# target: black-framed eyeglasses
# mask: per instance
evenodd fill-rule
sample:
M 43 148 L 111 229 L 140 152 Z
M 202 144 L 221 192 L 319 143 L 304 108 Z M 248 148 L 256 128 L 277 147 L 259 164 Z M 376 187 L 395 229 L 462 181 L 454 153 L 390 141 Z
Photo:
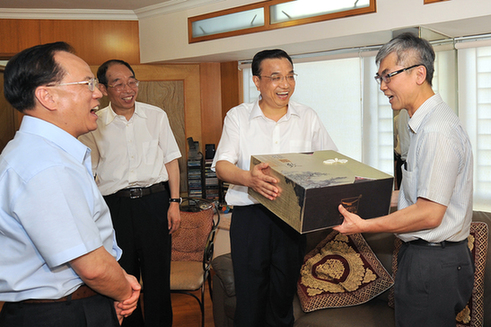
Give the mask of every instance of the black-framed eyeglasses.
M 282 82 L 285 78 L 286 80 L 286 81 L 290 83 L 295 82 L 296 77 L 299 76 L 295 73 L 293 73 L 285 76 L 280 75 L 276 75 L 266 76 L 261 75 L 258 77 L 264 77 L 270 79 L 272 83 L 276 84 Z
M 90 79 L 85 81 L 75 82 L 62 83 L 52 84 L 45 85 L 48 87 L 62 86 L 69 85 L 88 85 L 89 90 L 92 92 L 97 88 L 99 83 L 97 79 L 98 78 L 92 78 Z
M 139 81 L 136 79 L 130 79 L 127 83 L 119 82 L 117 84 L 111 85 L 107 84 L 109 85 L 107 87 L 115 89 L 118 92 L 120 92 L 124 90 L 127 84 L 131 89 L 137 89 L 139 85 L 140 81 Z
M 375 79 L 380 85 L 383 80 L 387 85 L 389 83 L 392 77 L 397 75 L 403 72 L 419 66 L 421 66 L 424 64 L 417 64 L 412 66 L 395 71 L 391 73 L 389 73 L 383 76 L 378 75 L 378 72 L 374 77 Z

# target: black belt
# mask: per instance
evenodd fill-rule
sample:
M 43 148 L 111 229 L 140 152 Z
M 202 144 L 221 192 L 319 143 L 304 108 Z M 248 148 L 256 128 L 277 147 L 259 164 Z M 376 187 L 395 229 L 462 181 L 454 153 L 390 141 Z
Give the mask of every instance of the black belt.
M 167 182 L 160 182 L 162 183 L 155 184 L 148 187 L 142 188 L 138 187 L 130 188 L 123 189 L 115 193 L 114 195 L 121 197 L 127 197 L 133 199 L 141 198 L 141 197 L 155 193 L 161 192 L 166 190 L 167 188 L 166 186 Z
M 416 240 L 410 241 L 407 243 L 414 245 L 422 246 L 439 247 L 444 248 L 447 246 L 453 246 L 462 244 L 468 241 L 467 240 L 467 239 L 457 242 L 448 241 L 436 242 L 429 242 L 422 239 L 418 239 Z

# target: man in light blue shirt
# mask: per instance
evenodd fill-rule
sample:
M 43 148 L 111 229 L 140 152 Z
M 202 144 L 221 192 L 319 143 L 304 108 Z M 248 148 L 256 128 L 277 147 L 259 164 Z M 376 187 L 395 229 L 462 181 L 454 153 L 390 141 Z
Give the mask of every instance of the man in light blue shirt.
M 72 54 L 69 44 L 58 42 L 26 49 L 12 58 L 5 69 L 5 96 L 13 107 L 25 114 L 19 131 L 0 156 L 0 279 L 0 301 L 6 302 L 0 315 L 0 326 L 118 326 L 124 317 L 132 313 L 139 298 L 140 286 L 135 278 L 126 274 L 116 261 L 122 254 L 115 241 L 114 233 L 108 209 L 92 177 L 90 150 L 77 140 L 78 136 L 95 129 L 97 117 L 94 112 L 101 94 L 89 66 L 82 59 Z

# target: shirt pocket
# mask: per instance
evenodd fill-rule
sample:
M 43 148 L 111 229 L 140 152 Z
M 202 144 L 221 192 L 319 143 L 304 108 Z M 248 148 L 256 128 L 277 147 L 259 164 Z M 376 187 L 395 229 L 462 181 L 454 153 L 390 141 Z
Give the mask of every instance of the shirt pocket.
M 402 168 L 402 177 L 401 190 L 403 190 L 405 198 L 406 198 L 407 202 L 412 204 L 416 202 L 417 198 L 417 176 L 416 171 L 407 171 L 403 166 Z
M 143 160 L 145 164 L 150 165 L 154 163 L 155 163 L 158 153 L 158 140 L 154 140 L 147 142 L 143 142 L 142 146 L 143 156 Z

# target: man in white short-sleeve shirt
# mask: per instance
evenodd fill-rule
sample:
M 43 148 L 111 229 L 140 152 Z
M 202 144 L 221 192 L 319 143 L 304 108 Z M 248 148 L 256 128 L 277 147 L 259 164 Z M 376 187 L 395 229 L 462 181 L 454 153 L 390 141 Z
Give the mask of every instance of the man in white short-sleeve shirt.
M 180 226 L 179 195 L 180 175 L 178 161 L 181 155 L 169 123 L 168 117 L 165 111 L 155 106 L 135 101 L 139 91 L 139 83 L 131 66 L 123 60 L 113 59 L 107 61 L 100 66 L 97 73 L 102 93 L 110 99 L 110 105 L 98 111 L 98 129 L 82 136 L 80 140 L 92 149 L 93 170 L 100 190 L 109 207 L 118 243 L 124 252 L 119 264 L 130 274 L 134 275 L 139 280 L 141 275 L 145 290 L 143 294 L 144 306 L 137 308 L 131 317 L 123 322 L 123 327 L 156 326 L 172 326 L 172 311 L 170 289 L 171 236 Z
M 231 109 L 226 115 L 222 134 L 213 164 L 220 179 L 231 183 L 226 196 L 226 203 L 233 206 L 232 220 L 230 229 L 231 251 L 234 273 L 237 304 L 234 319 L 234 326 L 292 326 L 294 321 L 292 304 L 298 278 L 305 251 L 305 238 L 247 194 L 249 187 L 273 201 L 278 195 L 277 181 L 261 172 L 268 166 L 263 163 L 258 165 L 250 172 L 250 155 L 301 152 L 311 152 L 321 150 L 338 150 L 315 112 L 310 108 L 290 100 L 295 88 L 295 76 L 292 60 L 285 51 L 279 50 L 262 50 L 254 56 L 252 66 L 254 83 L 260 92 L 260 98 L 252 103 L 245 103 Z

